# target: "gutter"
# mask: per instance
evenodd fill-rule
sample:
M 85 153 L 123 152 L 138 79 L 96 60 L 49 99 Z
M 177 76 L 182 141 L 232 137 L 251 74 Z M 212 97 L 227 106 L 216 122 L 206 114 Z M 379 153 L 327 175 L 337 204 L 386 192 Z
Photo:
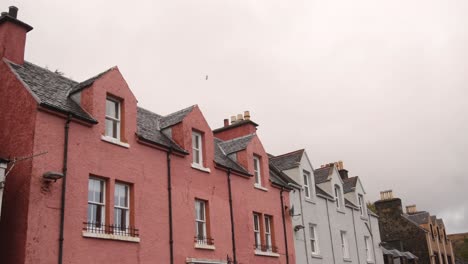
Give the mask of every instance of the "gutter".
M 171 148 L 166 152 L 167 154 L 167 178 L 168 198 L 169 218 L 169 234 L 170 254 L 170 264 L 174 264 L 174 258 L 173 243 L 174 245 L 173 236 L 173 226 L 172 205 L 172 185 L 171 164 L 171 160 L 172 148 Z
M 231 171 L 232 170 L 228 169 L 227 174 L 228 185 L 229 201 L 230 216 L 231 226 L 232 249 L 234 264 L 238 264 L 237 261 L 236 251 L 235 236 L 234 216 L 233 213 L 232 193 L 231 182 Z
M 304 212 L 302 200 L 302 190 L 299 189 L 298 191 L 299 195 L 299 200 L 301 212 L 301 221 L 303 226 L 305 227 L 304 216 Z M 303 233 L 304 243 L 304 247 L 305 251 L 307 264 L 309 264 L 309 254 L 306 252 L 308 252 L 307 247 L 306 232 L 304 227 L 302 231 Z
M 281 206 L 282 218 L 283 226 L 284 238 L 285 248 L 286 264 L 289 264 L 289 255 L 287 238 L 287 234 L 286 227 L 284 206 L 283 195 L 284 189 L 282 186 L 280 193 Z
M 62 264 L 63 260 L 63 253 L 64 231 L 64 226 L 65 206 L 66 182 L 67 178 L 68 160 L 68 152 L 69 130 L 69 125 L 71 121 L 72 116 L 73 115 L 69 113 L 65 123 L 64 132 L 64 146 L 63 163 L 63 167 L 62 171 L 63 175 L 62 186 L 61 200 L 60 219 L 59 245 L 58 262 L 60 264 Z

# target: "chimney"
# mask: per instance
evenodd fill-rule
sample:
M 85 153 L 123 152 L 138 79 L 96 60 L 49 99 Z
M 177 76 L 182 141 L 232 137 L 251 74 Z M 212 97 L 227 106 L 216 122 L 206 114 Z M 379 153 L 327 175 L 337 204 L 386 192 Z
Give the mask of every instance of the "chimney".
M 230 125 L 226 123 L 226 120 L 224 120 L 224 126 L 220 128 L 213 130 L 214 135 L 220 139 L 224 140 L 228 140 L 248 135 L 256 133 L 257 128 L 258 124 L 257 124 L 250 119 L 251 118 L 250 111 L 244 111 L 244 114 L 240 114 L 234 115 L 230 117 Z
M 382 191 L 380 192 L 381 200 L 389 200 L 394 198 L 393 195 L 393 194 L 392 190 L 385 190 L 387 191 Z
M 230 126 L 229 125 L 229 119 L 224 119 L 224 127 Z
M 244 119 L 246 120 L 250 120 L 250 112 L 248 111 L 244 111 Z
M 237 121 L 236 116 L 231 116 L 231 124 L 233 124 Z
M 348 171 L 345 169 L 340 169 L 339 172 L 340 175 L 343 180 L 348 179 Z
M 24 58 L 26 39 L 26 33 L 33 29 L 31 26 L 17 19 L 18 13 L 18 8 L 14 6 L 9 6 L 9 13 L 3 12 L 0 18 L 0 58 L 4 57 L 5 58 L 17 64 L 24 64 Z
M 406 205 L 406 210 L 407 214 L 412 214 L 417 213 L 417 210 L 416 205 L 408 205 L 407 207 Z
M 237 120 L 240 121 L 244 120 L 243 115 L 242 114 L 238 114 L 237 116 Z

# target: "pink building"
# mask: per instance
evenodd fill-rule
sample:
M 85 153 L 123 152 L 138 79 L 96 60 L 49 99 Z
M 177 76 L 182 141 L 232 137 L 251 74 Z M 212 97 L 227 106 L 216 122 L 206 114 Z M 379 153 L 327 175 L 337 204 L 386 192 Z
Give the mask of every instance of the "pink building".
M 5 264 L 96 263 L 231 263 L 295 263 L 291 218 L 286 214 L 292 180 L 268 164 L 268 155 L 255 132 L 257 126 L 247 113 L 213 132 L 197 105 L 163 116 L 137 106 L 137 101 L 117 67 L 111 68 L 83 82 L 74 81 L 24 60 L 26 34 L 33 28 L 17 19 L 17 8 L 10 7 L 9 13 L 2 13 L 0 20 L 0 90 L 0 157 L 11 158 L 41 153 L 45 154 L 17 163 L 6 179 L 0 224 L 0 261 Z

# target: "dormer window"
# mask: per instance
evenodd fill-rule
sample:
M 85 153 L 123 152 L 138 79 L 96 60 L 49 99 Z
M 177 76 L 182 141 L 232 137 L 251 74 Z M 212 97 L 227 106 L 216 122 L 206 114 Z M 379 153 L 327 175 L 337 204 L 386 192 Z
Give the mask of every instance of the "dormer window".
M 360 214 L 363 218 L 365 215 L 365 209 L 364 198 L 362 194 L 358 194 L 358 201 L 360 212 Z
M 335 194 L 335 200 L 337 209 L 340 209 L 341 208 L 341 204 L 342 196 L 340 187 L 337 185 L 336 184 L 334 188 Z
M 198 166 L 203 167 L 203 160 L 202 141 L 202 137 L 201 133 L 193 131 L 192 134 L 192 150 L 193 164 Z
M 106 104 L 105 127 L 105 136 L 106 136 L 120 140 L 120 136 L 121 108 L 121 102 L 113 98 L 108 97 L 106 100 Z
M 306 198 L 311 198 L 311 177 L 309 172 L 305 171 L 303 171 L 303 183 L 304 193 Z
M 261 171 L 260 162 L 260 158 L 256 156 L 255 155 L 253 159 L 255 183 L 256 186 L 260 186 L 262 185 L 261 180 Z

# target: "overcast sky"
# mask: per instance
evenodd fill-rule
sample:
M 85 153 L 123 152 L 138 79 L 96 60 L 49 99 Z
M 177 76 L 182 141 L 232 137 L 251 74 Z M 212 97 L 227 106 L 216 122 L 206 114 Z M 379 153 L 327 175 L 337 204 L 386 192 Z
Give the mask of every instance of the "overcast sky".
M 61 72 L 77 81 L 83 81 L 117 64 L 141 106 L 161 114 L 166 114 L 197 103 L 213 129 L 222 126 L 223 119 L 246 110 L 251 110 L 252 120 L 260 124 L 258 132 L 268 152 L 276 155 L 305 147 L 316 168 L 325 163 L 342 160 L 352 176 L 360 175 L 370 200 L 377 200 L 381 190 L 393 189 L 395 196 L 402 198 L 404 205 L 416 204 L 419 210 L 425 210 L 444 218 L 448 233 L 468 232 L 468 161 L 468 29 L 468 1 L 437 0 L 221 0 L 117 1 L 91 0 L 87 1 L 41 0 L 19 1 L 2 0 L 1 10 L 6 11 L 9 5 L 19 6 L 19 18 L 36 28 L 27 35 L 26 60 Z

